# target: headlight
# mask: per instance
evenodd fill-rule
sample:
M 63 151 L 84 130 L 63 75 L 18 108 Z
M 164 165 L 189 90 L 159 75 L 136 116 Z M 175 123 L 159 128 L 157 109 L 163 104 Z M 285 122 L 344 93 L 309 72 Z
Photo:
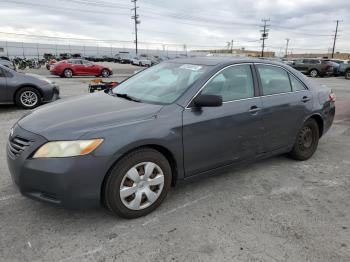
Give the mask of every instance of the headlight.
M 86 155 L 94 151 L 103 141 L 103 139 L 94 139 L 92 140 L 88 140 L 66 141 L 61 141 L 49 142 L 40 147 L 34 154 L 33 158 L 57 158 L 66 157 L 79 156 Z

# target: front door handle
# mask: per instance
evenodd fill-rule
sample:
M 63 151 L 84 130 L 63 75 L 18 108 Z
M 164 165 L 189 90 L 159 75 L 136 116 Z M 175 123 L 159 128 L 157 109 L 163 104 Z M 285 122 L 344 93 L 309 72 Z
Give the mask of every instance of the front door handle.
M 311 99 L 309 97 L 305 96 L 304 95 L 301 101 L 305 103 L 306 102 L 310 101 Z
M 249 108 L 249 112 L 253 114 L 256 113 L 262 109 L 255 105 L 254 106 L 251 106 L 250 110 Z

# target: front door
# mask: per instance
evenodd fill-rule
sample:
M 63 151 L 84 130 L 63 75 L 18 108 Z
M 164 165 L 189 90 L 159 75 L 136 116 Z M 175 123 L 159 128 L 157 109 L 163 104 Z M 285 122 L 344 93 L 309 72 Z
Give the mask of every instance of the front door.
M 236 161 L 251 157 L 261 152 L 263 144 L 261 139 L 262 129 L 262 119 L 260 113 L 262 106 L 261 98 L 255 96 L 253 78 L 250 64 L 229 66 L 221 71 L 207 83 L 199 94 L 213 94 L 222 96 L 223 100 L 223 105 L 219 107 L 187 108 L 183 111 L 183 132 L 184 160 L 186 176 L 190 176 L 205 171 L 230 164 Z

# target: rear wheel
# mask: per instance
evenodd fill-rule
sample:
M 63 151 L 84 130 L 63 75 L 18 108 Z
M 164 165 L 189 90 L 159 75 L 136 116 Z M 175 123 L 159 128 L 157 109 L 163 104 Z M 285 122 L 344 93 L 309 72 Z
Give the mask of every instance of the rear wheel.
M 304 123 L 303 127 L 299 130 L 296 141 L 292 150 L 289 154 L 293 159 L 300 160 L 307 160 L 313 155 L 317 148 L 319 139 L 319 128 L 317 123 L 314 119 L 310 118 Z
M 312 77 L 316 77 L 320 74 L 319 73 L 317 69 L 312 69 L 310 72 L 310 76 Z
M 350 80 L 350 70 L 347 70 L 345 73 L 345 79 L 346 79 Z
M 105 69 L 104 68 L 101 72 L 101 76 L 105 78 L 109 77 L 110 73 L 109 70 Z
M 71 69 L 65 69 L 63 73 L 64 77 L 69 78 L 71 78 L 73 75 L 73 73 Z
M 16 93 L 15 100 L 16 100 L 16 104 L 26 109 L 32 109 L 40 105 L 41 100 L 41 96 L 39 92 L 39 91 L 34 88 L 30 87 L 26 87 L 21 89 Z
M 170 187 L 172 174 L 169 163 L 165 157 L 156 150 L 146 148 L 132 152 L 121 159 L 109 173 L 104 188 L 104 198 L 105 204 L 113 213 L 126 218 L 134 218 L 146 215 L 151 212 L 159 206 L 165 198 Z

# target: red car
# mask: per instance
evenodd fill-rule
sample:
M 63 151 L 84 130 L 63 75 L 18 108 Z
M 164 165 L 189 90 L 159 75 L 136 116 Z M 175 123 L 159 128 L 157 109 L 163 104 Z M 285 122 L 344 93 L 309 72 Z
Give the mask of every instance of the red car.
M 73 76 L 85 76 L 108 77 L 113 74 L 112 69 L 102 65 L 95 64 L 89 61 L 81 59 L 67 59 L 69 60 L 64 60 L 51 65 L 50 70 L 51 74 L 56 75 L 63 77 L 70 78 Z

